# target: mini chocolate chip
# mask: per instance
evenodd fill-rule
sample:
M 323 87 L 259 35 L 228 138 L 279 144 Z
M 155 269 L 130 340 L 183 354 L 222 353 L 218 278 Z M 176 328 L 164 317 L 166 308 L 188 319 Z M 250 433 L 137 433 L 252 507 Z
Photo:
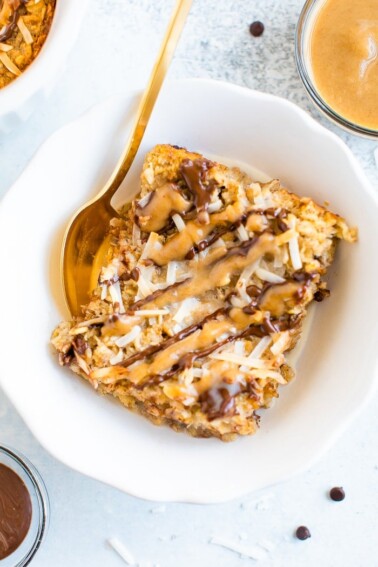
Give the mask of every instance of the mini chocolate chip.
M 305 540 L 311 537 L 311 534 L 309 530 L 306 526 L 299 526 L 296 531 L 296 537 L 301 540 Z
M 344 500 L 345 496 L 345 493 L 343 488 L 341 487 L 333 487 L 330 491 L 329 496 L 330 494 L 330 498 L 334 501 L 340 501 Z
M 329 297 L 330 293 L 331 292 L 327 289 L 320 289 L 316 291 L 314 295 L 314 300 L 318 302 L 322 302 L 325 298 Z
M 252 36 L 257 37 L 261 36 L 263 33 L 265 28 L 263 23 L 259 21 L 254 21 L 254 22 L 250 24 L 250 28 L 249 29 Z

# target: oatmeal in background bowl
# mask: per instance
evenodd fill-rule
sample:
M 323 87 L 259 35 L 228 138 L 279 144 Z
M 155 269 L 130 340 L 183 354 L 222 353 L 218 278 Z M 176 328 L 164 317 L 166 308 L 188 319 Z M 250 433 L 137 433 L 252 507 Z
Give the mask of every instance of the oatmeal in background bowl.
M 27 119 L 35 109 L 42 106 L 47 95 L 51 90 L 63 67 L 64 62 L 75 42 L 86 12 L 88 0 L 63 0 L 0 0 L 0 132 L 8 133 Z
M 1 0 L 0 5 L 0 88 L 4 88 L 21 74 L 37 57 L 49 33 L 55 9 L 56 0 Z

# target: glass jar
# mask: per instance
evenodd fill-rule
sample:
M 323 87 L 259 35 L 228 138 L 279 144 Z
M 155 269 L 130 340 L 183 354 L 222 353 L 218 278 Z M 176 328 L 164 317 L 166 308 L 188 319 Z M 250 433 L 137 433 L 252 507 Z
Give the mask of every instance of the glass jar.
M 310 47 L 311 35 L 319 12 L 327 0 L 307 0 L 300 15 L 296 31 L 296 36 L 295 53 L 297 68 L 301 79 L 311 100 L 319 110 L 335 123 L 350 132 L 358 134 L 365 137 L 378 139 L 378 130 L 368 128 L 360 125 L 349 120 L 335 111 L 324 99 L 319 92 L 316 86 L 313 75 L 311 65 Z
M 24 567 L 30 564 L 45 537 L 49 520 L 49 501 L 47 491 L 44 483 L 40 475 L 34 466 L 22 455 L 14 450 L 4 446 L 0 446 L 0 464 L 4 465 L 16 473 L 24 483 L 29 493 L 32 506 L 32 514 L 31 523 L 27 535 L 18 548 L 12 553 L 0 561 L 0 567 Z

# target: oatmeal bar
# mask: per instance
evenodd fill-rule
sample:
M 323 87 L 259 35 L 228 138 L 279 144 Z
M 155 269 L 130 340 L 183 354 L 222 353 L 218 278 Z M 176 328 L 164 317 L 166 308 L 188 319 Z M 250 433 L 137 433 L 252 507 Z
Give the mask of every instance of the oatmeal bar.
M 51 26 L 54 13 L 56 0 L 1 0 L 0 5 L 0 88 L 5 87 L 24 71 L 38 55 L 45 41 Z
M 293 373 L 284 356 L 298 341 L 307 305 L 315 298 L 318 302 L 330 294 L 322 278 L 333 259 L 337 239 L 355 241 L 356 231 L 348 228 L 344 220 L 307 198 L 301 198 L 284 189 L 278 180 L 258 184 L 237 168 L 230 168 L 176 146 L 158 145 L 146 157 L 141 177 L 141 193 L 110 225 L 111 247 L 91 299 L 78 320 L 61 323 L 53 333 L 52 342 L 59 354 L 59 361 L 87 380 L 101 393 L 114 395 L 128 408 L 138 411 L 156 424 L 167 424 L 176 430 L 184 430 L 197 437 L 217 437 L 225 441 L 255 432 L 259 422 L 258 410 L 268 407 L 278 395 L 278 388 L 292 380 Z

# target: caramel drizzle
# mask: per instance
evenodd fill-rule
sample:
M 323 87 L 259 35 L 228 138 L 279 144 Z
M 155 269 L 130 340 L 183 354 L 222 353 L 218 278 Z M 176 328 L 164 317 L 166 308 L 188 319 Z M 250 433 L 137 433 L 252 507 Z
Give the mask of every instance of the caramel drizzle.
M 221 226 L 226 226 L 230 231 L 230 227 L 241 220 L 247 211 L 252 211 L 253 205 L 249 206 L 240 202 L 237 202 L 232 205 L 226 206 L 224 210 L 210 215 L 210 222 L 205 225 L 199 223 L 197 219 L 193 220 L 187 222 L 184 230 L 175 234 L 167 240 L 161 249 L 156 249 L 152 250 L 149 256 L 157 265 L 162 266 L 166 265 L 173 260 L 184 260 L 191 249 L 196 246 L 213 232 L 216 227 Z
M 202 261 L 195 264 L 195 274 L 194 276 L 167 288 L 157 291 L 162 292 L 143 300 L 142 305 L 151 308 L 161 308 L 169 304 L 182 301 L 189 297 L 198 297 L 212 289 L 228 285 L 234 275 L 240 273 L 243 269 L 262 257 L 265 253 L 274 251 L 276 246 L 274 237 L 269 233 L 265 233 L 260 236 L 247 241 L 238 246 L 228 249 L 223 247 L 215 250 L 213 254 L 220 256 L 214 261 L 212 256 L 206 258 Z M 130 307 L 133 311 L 136 307 L 137 303 Z
M 246 315 L 241 309 L 235 308 L 231 308 L 228 314 L 224 314 L 220 321 L 218 318 L 207 320 L 199 329 L 195 330 L 180 340 L 170 342 L 168 347 L 162 350 L 160 346 L 151 362 L 144 362 L 131 369 L 124 368 L 120 366 L 112 368 L 116 371 L 118 380 L 126 379 L 138 385 L 147 377 L 166 373 L 171 368 L 185 355 L 189 352 L 199 351 L 208 348 L 216 343 L 216 348 L 220 347 L 219 339 L 223 334 L 228 332 L 230 327 L 234 327 L 236 331 L 245 332 L 252 324 L 260 324 L 262 320 L 261 313 L 257 312 L 252 315 Z M 107 383 L 106 373 L 104 371 L 109 369 L 101 369 L 95 372 L 95 378 L 100 378 L 104 375 L 103 383 Z M 112 375 L 109 381 L 112 383 L 115 381 Z
M 179 190 L 178 186 L 172 183 L 167 183 L 155 190 L 151 195 L 147 204 L 142 207 L 137 203 L 135 214 L 135 221 L 142 230 L 146 232 L 157 232 L 163 229 L 171 219 L 172 214 L 177 213 L 183 214 L 192 208 L 192 203 L 186 199 L 184 195 Z M 158 209 L 158 214 L 153 213 Z
M 219 315 L 227 313 L 227 308 L 222 308 L 212 313 L 199 322 L 185 328 L 169 339 L 162 342 L 157 345 L 153 345 L 133 355 L 119 365 L 126 368 L 130 366 L 134 363 L 145 358 L 148 358 L 155 354 L 160 350 L 164 350 L 180 341 L 196 331 L 202 329 L 205 324 L 212 319 L 216 319 Z
M 20 15 L 19 12 L 20 7 L 26 4 L 28 0 L 2 0 L 1 4 L 0 13 L 0 43 L 8 40 L 11 35 L 17 24 L 18 19 Z
M 194 275 L 154 293 L 130 306 L 126 314 L 116 316 L 102 328 L 103 334 L 115 334 L 129 331 L 138 321 L 138 310 L 142 308 L 157 309 L 182 301 L 189 297 L 200 297 L 212 290 L 226 286 L 246 268 L 268 253 L 275 253 L 280 242 L 275 235 L 289 230 L 284 220 L 287 215 L 286 211 L 272 208 L 266 210 L 256 209 L 246 201 L 238 201 L 219 212 L 209 215 L 207 210 L 215 182 L 208 182 L 206 177 L 213 163 L 202 160 L 184 160 L 180 167 L 180 172 L 193 196 L 193 202 L 187 200 L 175 184 L 167 183 L 153 192 L 148 203 L 144 207 L 136 206 L 136 222 L 144 232 L 157 232 L 168 226 L 172 213 L 180 213 L 186 220 L 185 228 L 167 239 L 163 247 L 150 249 L 149 259 L 159 266 L 164 266 L 173 260 L 182 260 L 208 248 L 224 234 L 234 232 L 242 223 L 257 236 L 230 248 L 219 246 L 202 259 L 197 258 L 188 264 Z M 305 273 L 280 284 L 267 284 L 261 289 L 255 286 L 248 287 L 252 302 L 245 308 L 225 307 L 207 315 L 199 322 L 187 327 L 169 339 L 148 347 L 114 367 L 92 370 L 91 377 L 105 384 L 112 384 L 126 379 L 139 389 L 164 382 L 176 374 L 192 367 L 196 361 L 209 355 L 226 344 L 253 336 L 262 337 L 295 327 L 300 319 L 286 314 L 302 300 L 312 277 Z M 219 415 L 231 414 L 235 407 L 234 397 L 240 390 L 232 395 L 221 384 L 216 387 L 223 398 Z M 202 387 L 206 380 L 195 383 L 203 410 L 210 403 Z M 189 221 L 194 203 L 198 217 Z M 180 389 L 181 384 L 167 383 L 164 387 Z M 209 409 L 209 419 L 215 419 L 213 411 Z

